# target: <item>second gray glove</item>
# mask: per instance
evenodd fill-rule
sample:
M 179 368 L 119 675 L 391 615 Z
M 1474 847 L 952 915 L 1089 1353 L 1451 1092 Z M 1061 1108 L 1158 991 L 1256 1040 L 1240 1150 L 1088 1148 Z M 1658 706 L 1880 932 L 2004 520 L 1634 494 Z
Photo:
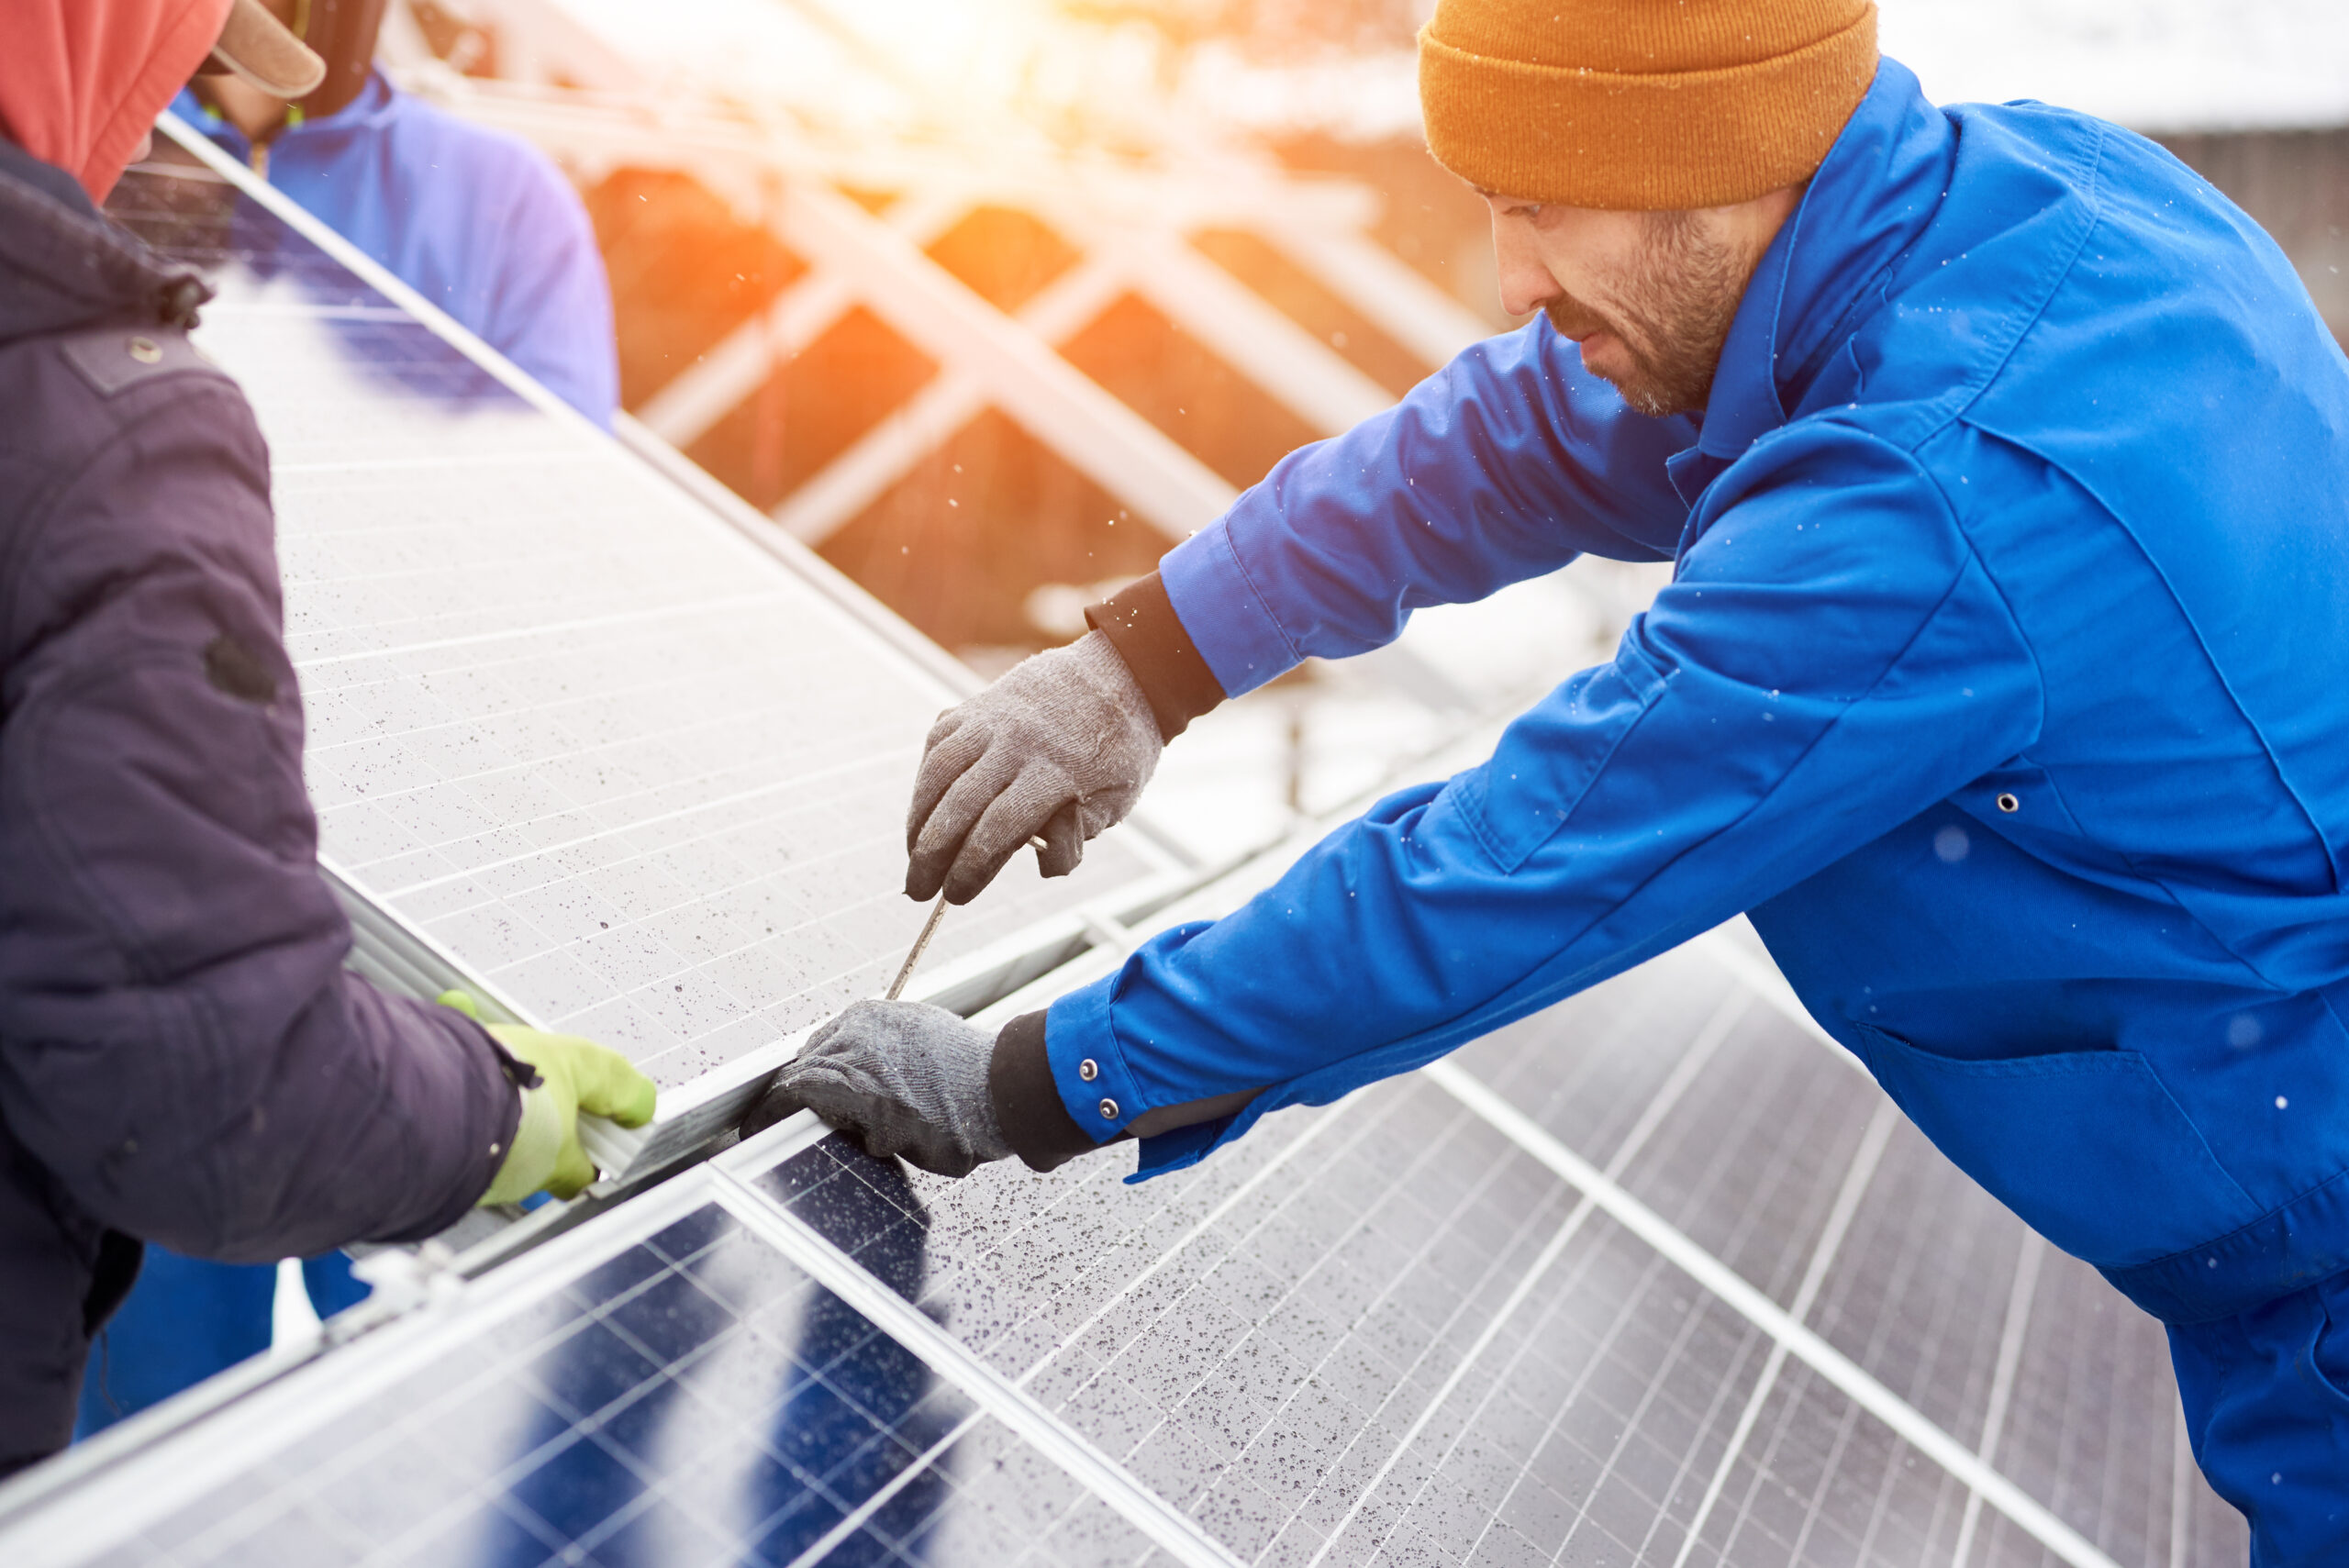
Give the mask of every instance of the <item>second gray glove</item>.
M 1146 695 L 1106 635 L 1094 630 L 1074 644 L 1032 656 L 939 719 L 929 735 L 907 818 L 907 895 L 926 902 L 944 888 L 949 903 L 964 904 L 983 889 L 1032 835 L 1045 839 L 1039 867 L 1046 876 L 1068 874 L 1081 861 L 1083 844 L 1126 816 L 1152 773 L 1164 742 Z
M 994 1113 L 987 1081 L 996 1037 L 942 1008 L 917 1002 L 860 1001 L 816 1031 L 801 1053 L 780 1070 L 772 1087 L 742 1121 L 742 1136 L 749 1137 L 802 1108 L 811 1109 L 877 1158 L 898 1156 L 925 1170 L 954 1178 L 1010 1153 Z

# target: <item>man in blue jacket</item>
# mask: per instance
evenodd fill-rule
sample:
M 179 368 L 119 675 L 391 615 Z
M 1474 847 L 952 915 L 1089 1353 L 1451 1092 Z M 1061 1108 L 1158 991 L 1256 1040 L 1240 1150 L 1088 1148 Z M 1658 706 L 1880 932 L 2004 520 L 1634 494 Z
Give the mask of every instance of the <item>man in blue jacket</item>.
M 0 1477 L 65 1444 L 90 1340 L 130 1287 L 147 1239 L 197 1256 L 244 1262 L 433 1234 L 475 1205 L 576 1190 L 592 1177 L 574 1128 L 582 1107 L 638 1123 L 651 1114 L 653 1087 L 615 1053 L 568 1037 L 476 1025 L 456 1010 L 381 994 L 346 970 L 351 928 L 316 864 L 316 818 L 303 787 L 301 695 L 284 648 L 265 444 L 237 386 L 194 350 L 186 336 L 209 289 L 107 224 L 97 210 L 168 96 L 216 48 L 231 67 L 293 96 L 315 84 L 318 64 L 250 0 L 51 0 L 12 7 L 0 67 Z
M 227 73 L 201 76 L 172 105 L 173 110 L 597 425 L 608 428 L 618 404 L 618 373 L 608 284 L 591 223 L 573 187 L 542 152 L 514 137 L 464 121 L 395 90 L 372 63 L 386 0 L 266 0 L 279 17 L 300 27 L 328 66 L 319 88 L 291 101 Z
M 1658 6 L 1630 0 L 1441 0 L 1419 46 L 1425 124 L 1435 156 L 1489 195 L 1506 305 L 1542 312 L 1525 329 L 1480 345 L 1352 433 L 1301 450 L 1095 617 L 1093 635 L 1030 662 L 940 721 L 916 785 L 908 893 L 966 899 L 1041 826 L 1062 866 L 1141 789 L 1163 738 L 1308 656 L 1348 656 L 1392 639 L 1416 606 L 1472 600 L 1583 553 L 1675 562 L 1675 576 L 1605 665 L 1575 674 L 1508 730 L 1488 763 L 1381 802 L 1228 918 L 1161 934 L 1119 971 L 988 1038 L 928 1008 L 866 1003 L 837 1020 L 780 1082 L 766 1113 L 808 1103 L 884 1148 L 950 1172 L 1015 1151 L 1037 1166 L 1131 1135 L 1145 1174 L 1193 1162 L 1272 1111 L 1407 1070 L 1747 911 L 1809 1008 L 1945 1151 L 2027 1220 L 2168 1325 L 2195 1451 L 2216 1488 L 2250 1517 L 2257 1564 L 2349 1562 L 2349 367 L 2278 249 L 2243 214 L 2154 144 L 2083 116 L 2037 105 L 1937 108 L 1875 45 L 1871 0 Z

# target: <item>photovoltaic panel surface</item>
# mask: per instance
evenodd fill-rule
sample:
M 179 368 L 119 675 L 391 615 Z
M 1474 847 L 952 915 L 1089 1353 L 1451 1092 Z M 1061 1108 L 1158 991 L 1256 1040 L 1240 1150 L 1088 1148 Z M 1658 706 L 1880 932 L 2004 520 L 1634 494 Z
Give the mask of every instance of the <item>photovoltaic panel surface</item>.
M 1285 1112 L 1194 1171 L 1129 1187 L 1119 1156 L 1041 1176 L 996 1166 L 952 1184 L 877 1164 L 832 1139 L 754 1183 L 852 1254 L 900 1256 L 918 1235 L 927 1268 L 893 1282 L 955 1334 L 1251 1562 L 1943 1563 L 2036 1563 L 2065 1561 L 1995 1509 L 1969 1504 L 1973 1492 L 1780 1342 L 1605 1215 L 1467 1106 L 1423 1080 L 1398 1080 L 1326 1109 Z M 2174 1405 L 2160 1331 L 2081 1265 L 2040 1248 L 2040 1295 L 2010 1330 L 2015 1260 L 2037 1242 L 1900 1122 L 1863 1078 L 1698 953 L 1678 953 L 1468 1048 L 1457 1064 L 1508 1095 L 1647 1207 L 1977 1452 L 2008 1333 L 2021 1334 L 1992 1462 L 2115 1562 L 2167 1562 L 2173 1525 L 2202 1553 L 2241 1537 L 2239 1520 L 2171 1456 Z M 1925 1186 L 1982 1206 L 1970 1215 L 1919 1205 Z
M 936 1376 L 921 1359 L 713 1207 L 677 1220 L 494 1325 L 447 1344 L 425 1365 L 311 1429 L 284 1426 L 237 1478 L 157 1518 L 98 1560 L 109 1564 L 326 1568 L 338 1564 L 517 1565 L 544 1562 L 682 1568 L 706 1564 L 886 1563 L 1082 1565 L 1142 1561 L 1151 1545 L 1069 1476 Z
M 548 1245 L 583 1247 L 613 1223 L 639 1233 L 375 1396 L 362 1389 L 314 1435 L 253 1444 L 229 1486 L 108 1550 L 37 1562 L 271 1561 L 322 1539 L 360 1562 L 452 1562 L 624 1561 L 646 1539 L 748 1563 L 794 1507 L 853 1516 L 899 1474 L 936 1475 L 885 1497 L 821 1560 L 963 1562 L 952 1541 L 909 1533 L 951 1505 L 972 1540 L 1003 1525 L 996 1456 L 1048 1509 L 1008 1517 L 1045 1562 L 1134 1562 L 1152 1549 L 1102 1477 L 1155 1497 L 1230 1561 L 1268 1564 L 2161 1564 L 2241 1561 L 2243 1529 L 2182 1457 L 2159 1328 L 1975 1193 L 1891 1112 L 1833 1087 L 1865 1083 L 1699 951 L 1682 951 L 1471 1047 L 1443 1070 L 1375 1085 L 1333 1106 L 1285 1111 L 1196 1168 L 1132 1186 L 1120 1151 L 1040 1175 L 1000 1164 L 952 1183 L 871 1159 L 822 1130 L 741 1147 Z M 202 1424 L 99 1481 L 139 1496 L 200 1451 Z M 338 1388 L 385 1375 L 371 1340 L 326 1359 Z M 1091 1458 L 1077 1467 L 1007 1418 L 1009 1400 Z M 860 1453 L 886 1475 L 832 1483 Z M 657 1225 L 632 1216 L 650 1203 L 690 1210 Z M 957 1355 L 1000 1385 L 989 1393 L 955 1370 Z M 830 1425 L 833 1392 L 861 1414 Z M 471 1288 L 495 1303 L 497 1273 Z
M 321 814 L 322 852 L 361 893 L 425 932 L 538 1020 L 624 1048 L 667 1087 L 882 990 L 925 914 L 902 896 L 902 806 L 924 732 L 955 694 L 810 576 L 751 543 L 652 469 L 581 422 L 536 407 L 284 222 L 183 156 L 126 178 L 109 211 L 155 245 L 202 268 L 217 290 L 195 341 L 245 386 L 271 445 L 289 640 L 308 711 L 308 784 Z M 1115 835 L 1095 843 L 1075 877 L 1047 884 L 1023 854 L 983 901 L 946 921 L 929 963 L 935 969 L 1076 903 L 1136 885 L 1166 862 Z

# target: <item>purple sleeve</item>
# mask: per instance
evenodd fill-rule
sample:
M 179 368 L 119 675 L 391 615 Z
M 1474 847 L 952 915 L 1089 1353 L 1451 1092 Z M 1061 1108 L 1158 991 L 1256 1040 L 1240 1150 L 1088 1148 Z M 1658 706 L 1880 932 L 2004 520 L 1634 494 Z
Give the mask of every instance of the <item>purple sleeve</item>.
M 495 1174 L 518 1111 L 502 1053 L 481 1029 L 450 1011 L 379 994 L 344 970 L 349 927 L 316 866 L 316 821 L 302 784 L 303 710 L 284 643 L 264 449 L 248 409 L 226 378 L 196 367 L 96 397 L 59 356 L 36 368 L 50 425 L 87 438 L 53 467 L 62 484 L 13 521 L 0 615 L 0 1109 L 12 1131 L 83 1207 L 108 1225 L 198 1255 L 253 1261 L 434 1232 L 462 1214 Z

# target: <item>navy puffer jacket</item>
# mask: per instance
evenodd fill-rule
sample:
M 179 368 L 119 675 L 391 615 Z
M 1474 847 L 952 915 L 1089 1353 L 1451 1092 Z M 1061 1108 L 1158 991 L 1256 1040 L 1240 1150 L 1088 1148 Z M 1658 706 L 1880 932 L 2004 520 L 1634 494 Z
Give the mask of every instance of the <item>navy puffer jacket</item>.
M 381 994 L 344 970 L 350 927 L 316 866 L 316 821 L 302 784 L 302 706 L 284 648 L 265 446 L 239 388 L 194 351 L 184 332 L 206 290 L 105 222 L 68 175 L 0 139 L 0 1475 L 65 1444 L 90 1334 L 128 1287 L 144 1238 L 195 1255 L 249 1262 L 433 1233 L 457 1219 L 488 1185 L 518 1114 L 510 1062 L 478 1027 L 451 1011 Z

